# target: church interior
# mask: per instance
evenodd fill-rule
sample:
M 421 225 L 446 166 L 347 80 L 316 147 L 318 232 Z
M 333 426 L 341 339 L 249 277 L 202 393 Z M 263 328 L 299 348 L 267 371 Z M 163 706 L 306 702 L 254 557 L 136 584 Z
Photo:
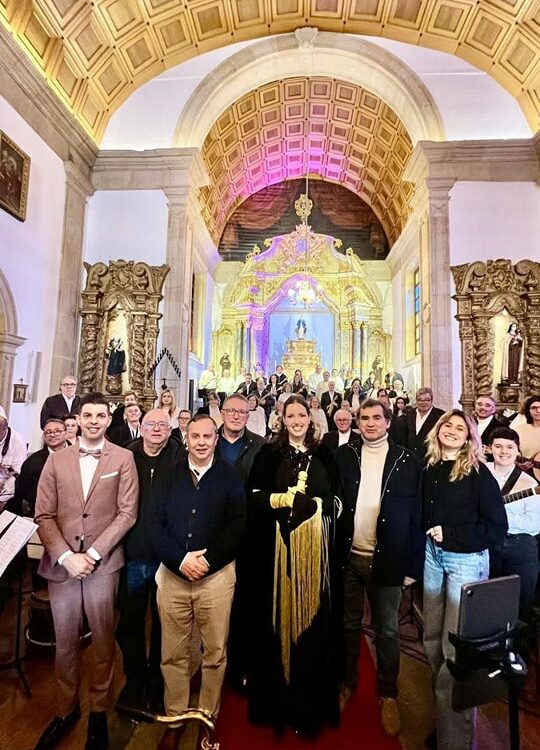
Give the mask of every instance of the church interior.
M 76 377 L 80 394 L 102 390 L 113 404 L 128 390 L 136 390 L 145 409 L 152 409 L 162 385 L 173 389 L 178 407 L 196 408 L 199 380 L 210 365 L 236 379 L 246 372 L 302 369 L 306 377 L 317 367 L 366 381 L 378 358 L 382 376 L 391 368 L 402 375 L 407 394 L 429 385 L 438 407 L 472 409 L 477 394 L 493 394 L 500 412 L 515 412 L 524 398 L 540 389 L 540 8 L 533 0 L 141 0 L 0 0 L 0 403 L 32 452 L 41 448 L 40 407 L 68 373 Z M 504 379 L 504 340 L 511 323 L 519 327 L 524 343 L 524 363 L 515 377 Z M 504 710 L 483 714 L 483 748 L 506 748 Z M 13 694 L 1 714 L 22 721 L 33 709 L 19 690 L 16 675 L 0 672 Z M 409 702 L 429 693 L 429 673 L 413 659 L 405 665 Z M 117 749 L 152 747 L 152 730 L 145 726 L 128 735 L 116 726 Z M 426 707 L 418 729 L 411 720 L 401 747 L 414 750 L 430 721 Z M 39 701 L 46 703 L 53 677 L 30 665 Z M 540 729 L 536 715 L 524 719 L 524 748 L 538 746 Z M 17 731 L 5 750 L 27 750 L 37 733 Z M 112 367 L 115 340 L 124 351 L 119 369 Z M 61 748 L 83 748 L 82 736 Z

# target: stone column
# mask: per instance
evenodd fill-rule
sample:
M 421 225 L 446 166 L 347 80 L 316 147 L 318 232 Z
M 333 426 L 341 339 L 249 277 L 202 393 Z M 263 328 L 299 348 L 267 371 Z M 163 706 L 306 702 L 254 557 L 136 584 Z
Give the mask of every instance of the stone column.
M 64 161 L 66 175 L 66 187 L 62 251 L 59 275 L 59 289 L 57 301 L 57 317 L 53 348 L 52 364 L 50 384 L 52 392 L 56 392 L 63 375 L 76 374 L 76 356 L 78 337 L 78 310 L 80 303 L 80 298 L 84 232 L 87 200 L 93 193 L 93 189 L 87 177 L 80 172 L 71 161 Z
M 14 362 L 17 350 L 27 339 L 8 333 L 0 333 L 0 403 L 4 408 L 8 417 L 12 396 L 13 378 Z
M 353 330 L 352 343 L 352 350 L 351 369 L 355 369 L 360 374 L 362 353 L 361 351 L 362 345 L 362 323 L 356 321 L 352 323 Z
M 168 348 L 172 356 L 176 359 L 181 371 L 181 377 L 178 387 L 178 402 L 182 407 L 188 404 L 189 363 L 189 337 L 190 315 L 191 283 L 193 268 L 191 253 L 191 247 L 187 247 L 187 211 L 190 188 L 186 186 L 164 189 L 168 204 L 168 221 L 166 262 L 171 267 L 166 284 L 164 299 L 163 333 L 162 338 L 164 348 Z

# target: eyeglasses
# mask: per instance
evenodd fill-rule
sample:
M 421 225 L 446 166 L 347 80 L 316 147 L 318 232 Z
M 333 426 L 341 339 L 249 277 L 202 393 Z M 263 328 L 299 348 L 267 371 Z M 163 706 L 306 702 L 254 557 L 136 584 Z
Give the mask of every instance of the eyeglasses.
M 169 423 L 165 422 L 161 422 L 149 421 L 148 422 L 144 422 L 142 423 L 142 427 L 147 428 L 151 430 L 157 428 L 160 430 L 164 430 L 169 428 L 170 427 Z
M 529 407 L 531 411 L 536 411 L 540 410 L 540 405 L 533 405 Z
M 224 408 L 226 409 L 222 409 L 222 412 L 231 416 L 246 416 L 249 414 L 249 410 L 244 409 Z
M 75 387 L 76 385 L 76 383 L 74 382 L 71 382 L 67 383 L 61 383 L 61 386 L 64 387 Z
M 58 429 L 56 430 L 48 430 L 43 432 L 43 435 L 48 437 L 51 436 L 56 436 L 65 433 L 65 429 Z

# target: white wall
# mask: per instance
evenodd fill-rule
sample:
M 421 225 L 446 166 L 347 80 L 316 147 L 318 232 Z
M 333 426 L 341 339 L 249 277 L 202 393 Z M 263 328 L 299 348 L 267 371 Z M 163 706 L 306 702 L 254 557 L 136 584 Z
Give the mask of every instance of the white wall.
M 42 351 L 40 375 L 35 394 L 35 402 L 27 404 L 12 404 L 10 410 L 10 424 L 23 434 L 33 450 L 40 448 L 39 412 L 43 401 L 48 395 L 53 343 L 57 313 L 58 279 L 62 244 L 65 191 L 65 174 L 62 161 L 4 99 L 0 96 L 0 125 L 3 131 L 23 149 L 31 158 L 26 222 L 20 222 L 4 211 L 0 209 L 0 266 L 8 281 L 17 307 L 18 325 L 17 334 L 28 339 L 19 349 L 15 360 L 14 383 L 23 378 L 26 383 L 29 352 Z
M 151 265 L 160 265 L 166 262 L 168 212 L 166 197 L 162 190 L 150 191 L 97 191 L 89 200 L 87 219 L 84 258 L 88 263 L 105 262 L 119 259 L 143 261 Z
M 480 260 L 506 258 L 516 262 L 523 259 L 529 259 L 540 262 L 540 188 L 533 183 L 459 182 L 451 189 L 449 211 L 451 264 L 455 265 Z M 457 322 L 454 317 L 457 311 L 456 303 L 452 300 L 452 332 L 454 403 L 457 404 L 461 391 L 461 357 Z M 452 295 L 455 290 L 452 284 Z

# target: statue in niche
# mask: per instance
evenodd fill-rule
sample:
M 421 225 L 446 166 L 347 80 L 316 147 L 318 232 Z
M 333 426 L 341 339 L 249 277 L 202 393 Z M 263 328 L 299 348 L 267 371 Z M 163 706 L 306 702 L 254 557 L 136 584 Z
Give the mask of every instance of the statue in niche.
M 228 353 L 224 353 L 221 357 L 219 361 L 219 365 L 221 366 L 221 372 L 222 378 L 225 370 L 230 370 L 231 368 L 231 363 L 230 358 Z
M 123 345 L 122 339 L 118 337 L 111 338 L 105 350 L 105 357 L 108 361 L 106 371 L 106 390 L 113 395 L 119 395 L 122 391 L 122 374 L 125 370 L 126 357 Z
M 524 340 L 518 325 L 514 322 L 509 325 L 503 344 L 503 354 L 501 378 L 501 383 L 509 385 L 519 385 L 521 382 L 521 374 L 523 370 Z
M 379 381 L 379 383 L 382 383 L 383 377 L 383 362 L 382 355 L 378 354 L 373 361 L 371 369 L 374 373 L 375 377 L 374 379 Z
M 300 318 L 297 322 L 295 329 L 295 332 L 297 339 L 302 340 L 305 338 L 307 331 L 307 327 L 304 319 Z

